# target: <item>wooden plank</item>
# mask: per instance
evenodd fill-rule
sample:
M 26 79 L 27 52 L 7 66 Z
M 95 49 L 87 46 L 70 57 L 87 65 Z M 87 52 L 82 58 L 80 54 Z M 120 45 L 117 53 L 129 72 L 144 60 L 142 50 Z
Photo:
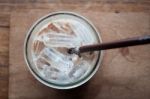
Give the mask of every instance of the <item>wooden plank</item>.
M 5 31 L 6 28 L 6 32 L 7 31 L 9 27 L 9 23 L 10 15 L 9 15 L 12 10 L 27 9 L 53 9 L 53 8 L 57 2 L 58 9 L 59 7 L 61 11 L 61 8 L 65 9 L 69 9 L 65 6 L 66 7 L 62 7 L 63 5 L 67 5 L 69 4 L 73 6 L 71 7 L 75 9 L 79 6 L 77 6 L 73 4 L 77 4 L 81 6 L 86 4 L 89 9 L 98 11 L 109 12 L 117 12 L 115 13 L 124 12 L 133 12 L 131 11 L 138 12 L 149 12 L 150 10 L 150 1 L 148 0 L 121 0 L 123 1 L 117 0 L 88 0 L 90 1 L 84 0 L 75 0 L 77 1 L 72 0 L 66 1 L 68 0 L 0 0 L 0 31 Z M 1 69 L 0 77 L 2 74 L 2 78 L 0 79 L 4 79 L 5 76 L 6 78 L 5 72 L 2 70 L 7 71 L 8 65 L 9 64 L 5 64 L 8 62 L 8 50 L 6 46 L 7 40 L 6 42 L 2 42 L 2 46 L 0 42 L 0 66 L 4 69 Z M 6 86 L 6 88 L 3 87 L 8 84 L 8 80 L 4 80 L 0 81 L 0 89 L 4 90 L 5 89 L 7 90 L 8 86 Z M 0 92 L 4 94 L 0 94 L 0 98 L 4 99 L 3 95 L 4 96 L 6 96 L 7 92 L 5 91 Z M 0 34 L 0 37 L 8 37 L 6 33 L 6 35 L 2 34 Z M 100 7 L 101 9 L 95 9 L 96 6 L 98 8 Z M 87 8 L 85 11 L 88 10 Z M 93 5 L 95 6 L 94 8 Z M 4 36 L 1 36 L 2 35 Z
M 9 78 L 8 69 L 9 65 L 8 60 L 9 59 L 8 54 L 9 36 L 8 37 L 9 33 L 9 28 L 0 27 L 0 99 L 7 99 L 8 97 L 8 76 Z
M 9 15 L 10 14 L 6 13 L 1 12 L 0 15 L 0 27 L 4 27 L 8 28 L 9 26 Z M 1 10 L 3 10 L 2 8 Z
M 8 54 L 8 49 L 9 37 L 8 39 L 9 33 L 9 28 L 4 28 L 0 27 L 0 42 L 1 40 L 0 44 L 1 48 L 0 46 L 0 55 L 6 53 Z
M 20 0 L 1 0 L 0 3 L 14 3 L 15 5 L 15 3 L 19 4 L 26 3 L 82 3 L 93 2 L 102 3 L 100 2 L 111 3 L 115 3 L 119 2 L 126 3 L 140 3 L 144 2 L 145 3 L 149 3 L 150 1 L 148 0 L 120 0 L 122 1 L 118 0 L 87 0 L 89 1 L 85 0 L 74 0 L 76 1 L 72 0 L 67 1 L 69 0 L 22 0 L 24 1 Z
M 123 3 L 119 2 L 115 3 L 108 3 L 102 2 L 98 3 L 94 2 L 90 3 L 91 2 L 88 2 L 84 3 L 78 3 L 79 6 L 86 5 L 87 8 L 99 11 L 110 12 L 115 12 L 113 11 L 122 12 L 144 12 L 142 11 L 146 12 L 150 12 L 150 3 Z M 25 3 L 18 4 L 4 3 L 0 3 L 0 10 L 1 12 L 5 12 L 6 14 L 6 12 L 10 13 L 12 10 L 25 9 L 49 9 L 53 8 L 54 5 L 55 7 L 55 3 L 31 3 L 25 4 L 27 3 L 23 4 Z M 71 5 L 75 10 L 75 8 L 78 9 L 76 4 L 72 3 L 68 4 L 69 3 L 63 3 L 59 2 L 58 4 L 57 2 L 57 7 L 60 8 L 64 7 L 64 8 L 68 6 L 66 5 Z M 100 7 L 102 9 L 97 9 Z
M 11 18 L 10 47 L 9 52 L 10 58 L 9 63 L 10 61 L 10 66 L 9 73 L 10 71 L 9 96 L 10 99 L 24 99 L 28 98 L 37 99 L 46 99 L 50 98 L 57 99 L 75 99 L 79 98 L 86 99 L 126 99 L 124 98 L 133 99 L 139 99 L 143 98 L 145 99 L 149 99 L 150 85 L 149 87 L 150 80 L 149 75 L 150 77 L 150 60 L 149 62 L 150 56 L 150 46 L 142 46 L 112 50 L 106 51 L 104 59 L 101 68 L 91 80 L 86 84 L 81 87 L 76 88 L 71 90 L 64 91 L 60 90 L 56 90 L 47 87 L 37 81 L 30 73 L 24 61 L 23 54 L 23 45 L 25 36 L 27 31 L 34 22 L 36 20 L 40 17 L 46 14 L 59 9 L 58 6 L 52 6 L 56 8 L 44 10 L 35 10 L 30 9 L 21 11 L 12 12 Z M 109 12 L 103 13 L 96 10 L 88 10 L 82 6 L 78 6 L 75 10 L 72 6 L 63 7 L 63 5 L 61 9 L 68 9 L 79 13 L 85 16 L 93 22 L 96 26 L 100 32 L 103 40 L 105 42 L 119 39 L 124 38 L 149 34 L 150 30 L 150 23 L 149 25 L 150 18 L 149 13 L 135 12 L 137 13 L 127 12 L 129 13 L 123 12 L 119 13 Z M 31 17 L 29 19 L 25 18 L 29 16 Z M 97 7 L 94 9 L 98 9 Z M 22 22 L 22 24 L 19 23 Z
M 1 80 L 0 83 L 0 98 L 3 99 L 8 99 L 8 78 L 6 79 L 0 79 Z M 1 69 L 1 68 L 0 67 L 0 69 Z

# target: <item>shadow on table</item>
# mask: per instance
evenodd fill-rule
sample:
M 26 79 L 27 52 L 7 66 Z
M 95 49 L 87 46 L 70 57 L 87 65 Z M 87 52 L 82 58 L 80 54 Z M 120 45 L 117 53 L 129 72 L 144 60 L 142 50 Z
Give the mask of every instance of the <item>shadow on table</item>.
M 94 99 L 97 95 L 99 92 L 101 88 L 101 86 L 97 86 L 97 89 L 96 87 L 95 89 L 96 86 L 92 85 L 91 82 L 93 81 L 90 81 L 81 86 L 73 89 L 65 90 L 57 90 L 57 94 L 56 94 L 58 98 L 56 99 Z

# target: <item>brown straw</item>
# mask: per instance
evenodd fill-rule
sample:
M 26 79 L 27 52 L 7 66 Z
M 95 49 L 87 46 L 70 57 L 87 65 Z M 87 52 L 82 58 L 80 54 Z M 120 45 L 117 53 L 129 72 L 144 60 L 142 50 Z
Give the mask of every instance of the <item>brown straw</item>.
M 68 51 L 68 53 L 73 54 L 73 53 L 77 54 L 91 51 L 97 51 L 109 49 L 119 48 L 131 46 L 135 46 L 139 45 L 150 44 L 150 35 L 145 35 L 147 36 L 138 37 L 130 38 L 117 41 L 110 42 L 106 43 L 98 44 L 88 45 L 82 46 L 78 49 L 74 48 L 70 48 Z

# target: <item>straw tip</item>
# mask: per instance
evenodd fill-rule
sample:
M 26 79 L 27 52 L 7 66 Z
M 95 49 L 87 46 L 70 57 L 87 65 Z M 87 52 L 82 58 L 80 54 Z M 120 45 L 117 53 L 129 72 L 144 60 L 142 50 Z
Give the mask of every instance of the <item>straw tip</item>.
M 68 53 L 71 54 L 77 54 L 78 56 L 79 52 L 76 48 L 70 48 L 69 50 L 68 48 Z

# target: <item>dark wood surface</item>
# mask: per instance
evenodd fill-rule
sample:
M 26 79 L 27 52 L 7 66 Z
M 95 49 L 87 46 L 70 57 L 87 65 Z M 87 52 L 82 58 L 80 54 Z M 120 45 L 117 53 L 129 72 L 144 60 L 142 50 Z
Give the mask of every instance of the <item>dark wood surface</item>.
M 10 22 L 10 13 L 15 10 L 22 9 L 46 9 L 51 8 L 50 5 L 53 4 L 57 3 L 58 8 L 59 7 L 63 6 L 63 4 L 67 5 L 70 4 L 74 5 L 74 8 L 78 8 L 74 4 L 74 3 L 78 3 L 82 5 L 87 4 L 87 6 L 91 4 L 92 2 L 94 5 L 95 6 L 99 6 L 99 9 L 95 9 L 97 8 L 91 6 L 90 9 L 91 9 L 104 12 L 113 12 L 117 13 L 122 12 L 143 12 L 150 13 L 150 1 L 148 0 L 121 0 L 123 1 L 117 0 L 89 0 L 87 3 L 87 0 L 79 0 L 73 1 L 75 0 L 69 0 L 69 2 L 66 0 L 26 0 L 0 0 L 0 99 L 7 99 L 8 97 L 8 81 L 9 75 L 8 71 L 9 65 L 8 61 L 9 61 L 9 40 Z M 125 55 L 125 53 L 128 53 L 128 49 L 124 49 L 120 51 Z

